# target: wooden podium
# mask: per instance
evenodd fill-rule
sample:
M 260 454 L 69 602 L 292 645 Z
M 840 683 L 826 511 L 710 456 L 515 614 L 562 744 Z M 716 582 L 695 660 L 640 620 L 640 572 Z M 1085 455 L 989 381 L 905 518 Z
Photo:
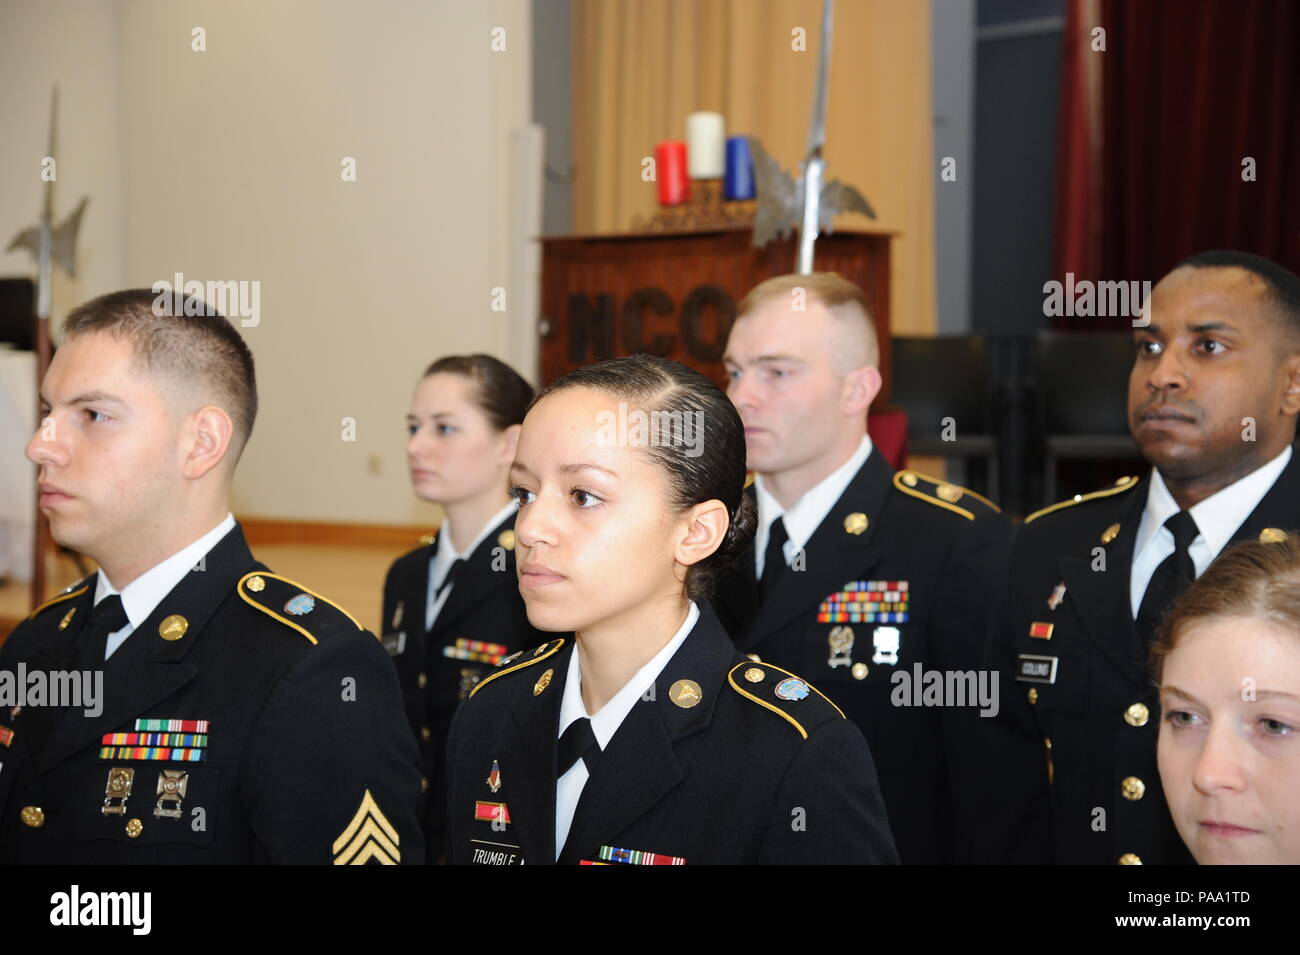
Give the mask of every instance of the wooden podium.
M 725 389 L 726 375 L 722 358 L 737 304 L 750 289 L 764 279 L 793 271 L 798 237 L 774 241 L 761 250 L 752 247 L 749 227 L 716 231 L 543 238 L 539 384 L 547 384 L 571 370 L 600 359 L 644 352 L 676 359 L 700 371 Z M 833 271 L 862 287 L 870 303 L 881 350 L 880 369 L 885 383 L 872 410 L 887 406 L 891 387 L 890 334 L 890 232 L 839 232 L 817 238 L 815 264 L 817 271 Z

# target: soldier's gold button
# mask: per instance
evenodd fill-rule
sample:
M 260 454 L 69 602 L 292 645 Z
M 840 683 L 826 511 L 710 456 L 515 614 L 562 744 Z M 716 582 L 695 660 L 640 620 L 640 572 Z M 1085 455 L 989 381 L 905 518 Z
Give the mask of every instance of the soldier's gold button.
M 431 738 L 431 730 L 427 727 L 422 727 L 420 730 L 420 735 L 422 740 L 427 741 Z
M 125 831 L 129 838 L 135 839 L 140 835 L 143 829 L 143 823 L 137 818 L 132 818 L 125 824 Z
M 677 706 L 683 708 L 692 708 L 702 701 L 702 689 L 698 683 L 689 679 L 681 679 L 672 684 L 669 690 L 669 698 Z
M 506 529 L 501 532 L 498 536 L 498 544 L 507 551 L 514 551 L 516 544 L 516 535 L 514 530 Z
M 422 689 L 426 687 L 427 683 L 427 676 L 424 672 L 417 674 L 417 684 L 418 688 Z
M 1118 523 L 1113 523 L 1104 530 L 1100 539 L 1102 544 L 1109 544 L 1117 537 L 1122 526 Z
M 1286 541 L 1288 536 L 1286 532 L 1280 529 L 1272 527 L 1267 527 L 1262 530 L 1258 536 L 1258 541 L 1266 543 L 1280 543 Z
M 1123 865 L 1143 865 L 1142 861 L 1139 856 L 1133 853 L 1126 853 L 1121 855 L 1118 861 L 1118 864 Z
M 749 667 L 744 673 L 744 677 L 748 682 L 755 683 L 761 682 L 765 677 L 765 671 L 757 667 Z
M 1031 687 L 1028 691 L 1028 700 L 1030 704 L 1036 704 L 1038 697 L 1038 692 L 1036 688 Z
M 1139 727 L 1146 725 L 1149 719 L 1149 710 L 1147 706 L 1140 702 L 1135 702 L 1128 707 L 1124 714 L 1124 719 L 1130 726 Z
M 761 658 L 758 654 L 754 653 L 749 653 L 745 655 L 752 661 L 755 662 L 762 662 Z
M 159 635 L 166 641 L 177 641 L 184 636 L 188 628 L 188 621 L 183 615 L 170 615 L 159 624 Z
M 867 529 L 869 522 L 867 515 L 861 512 L 852 512 L 844 518 L 844 527 L 847 532 L 856 535 L 860 535 Z
M 429 787 L 429 783 L 426 777 L 421 777 L 421 791 L 423 792 L 427 791 Z
M 960 500 L 964 493 L 963 489 L 953 484 L 946 482 L 939 484 L 936 490 L 937 496 L 942 500 L 949 503 L 955 503 Z
M 917 475 L 910 471 L 904 471 L 900 476 L 900 480 L 906 485 L 913 488 L 917 486 L 918 480 Z
M 22 808 L 20 815 L 22 822 L 29 827 L 36 828 L 43 826 L 45 819 L 45 813 L 41 807 L 30 805 Z
M 248 590 L 255 592 L 260 592 L 264 590 L 266 585 L 264 578 L 257 576 L 253 576 L 248 580 L 247 585 Z
M 854 678 L 858 680 L 865 679 L 868 674 L 869 670 L 868 666 L 864 663 L 858 662 L 851 667 L 851 673 Z
M 1136 801 L 1141 799 L 1145 792 L 1145 784 L 1141 779 L 1131 776 L 1125 778 L 1121 784 L 1122 793 L 1125 798 L 1131 801 Z

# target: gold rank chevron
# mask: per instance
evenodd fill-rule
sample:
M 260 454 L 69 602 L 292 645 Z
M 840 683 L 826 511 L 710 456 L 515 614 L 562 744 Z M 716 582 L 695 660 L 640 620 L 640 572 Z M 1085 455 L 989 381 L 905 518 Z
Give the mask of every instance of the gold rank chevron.
M 399 835 L 388 821 L 367 789 L 356 813 L 345 830 L 333 843 L 334 865 L 363 865 L 372 860 L 385 865 L 400 865 Z

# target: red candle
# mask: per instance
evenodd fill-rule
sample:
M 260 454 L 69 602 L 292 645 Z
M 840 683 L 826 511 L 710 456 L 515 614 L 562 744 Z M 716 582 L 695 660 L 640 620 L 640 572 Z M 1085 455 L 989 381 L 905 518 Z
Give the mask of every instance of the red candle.
M 658 200 L 661 206 L 674 206 L 686 202 L 690 196 L 690 185 L 687 167 L 686 144 L 682 141 L 667 141 L 659 143 L 656 147 L 656 176 L 658 187 Z

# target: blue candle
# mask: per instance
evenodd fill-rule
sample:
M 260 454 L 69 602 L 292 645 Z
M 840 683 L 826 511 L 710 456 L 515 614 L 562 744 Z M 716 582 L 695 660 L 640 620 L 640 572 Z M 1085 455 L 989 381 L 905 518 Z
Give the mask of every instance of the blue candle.
M 747 137 L 733 136 L 726 140 L 726 160 L 724 190 L 724 197 L 728 200 L 746 200 L 755 198 L 755 185 L 752 159 Z

